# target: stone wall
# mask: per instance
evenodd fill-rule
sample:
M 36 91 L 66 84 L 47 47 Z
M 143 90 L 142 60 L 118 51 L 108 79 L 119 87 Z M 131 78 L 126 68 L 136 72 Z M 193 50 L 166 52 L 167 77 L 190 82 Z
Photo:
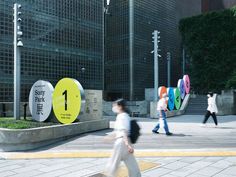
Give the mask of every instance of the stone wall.
M 97 120 L 102 119 L 103 115 L 103 94 L 101 90 L 85 90 L 85 98 L 86 100 L 84 109 L 84 113 L 79 116 L 79 118 L 81 122 L 93 120 Z
M 127 108 L 129 109 L 130 113 L 131 116 L 138 117 L 145 117 L 149 116 L 149 114 L 150 106 L 148 101 L 128 101 L 127 104 Z M 112 111 L 112 102 L 105 102 L 104 100 L 103 105 L 103 115 L 106 116 L 115 116 L 115 115 Z
M 231 115 L 236 114 L 236 90 L 224 90 L 226 91 L 221 91 L 223 92 L 219 95 L 217 95 L 216 101 L 218 109 L 218 115 Z

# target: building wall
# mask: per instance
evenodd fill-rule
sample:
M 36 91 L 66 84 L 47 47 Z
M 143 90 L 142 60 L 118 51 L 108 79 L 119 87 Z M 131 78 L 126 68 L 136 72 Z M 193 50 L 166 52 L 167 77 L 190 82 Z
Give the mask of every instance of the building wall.
M 106 35 L 105 33 L 106 39 L 105 45 L 106 50 L 105 61 L 105 99 L 109 100 L 121 97 L 125 98 L 129 98 L 129 91 L 130 87 L 129 80 L 129 25 L 129 6 L 128 1 L 120 0 L 110 0 L 109 15 L 105 15 L 106 25 Z
M 21 66 L 22 70 L 21 97 L 21 101 L 27 101 L 30 88 L 37 79 L 49 80 L 54 86 L 60 78 L 69 77 L 77 79 L 85 89 L 103 89 L 103 0 L 80 0 L 78 1 L 74 0 L 70 1 L 60 0 L 45 0 L 41 1 L 35 0 L 18 0 L 17 2 L 22 4 L 22 26 L 23 36 L 22 40 L 24 44 L 21 57 L 22 61 Z M 13 7 L 15 0 L 0 0 L 0 89 L 0 102 L 9 102 L 13 101 L 13 72 L 14 68 L 13 61 L 13 25 L 12 21 Z
M 207 12 L 216 10 L 220 10 L 229 8 L 236 5 L 236 0 L 213 0 L 215 1 L 211 0 L 202 0 L 202 12 Z
M 171 66 L 171 86 L 176 86 L 178 80 L 182 74 L 181 66 L 182 52 L 181 40 L 178 29 L 179 20 L 184 17 L 199 14 L 201 13 L 201 0 L 182 0 L 181 2 L 178 0 L 141 0 L 134 1 L 134 16 L 133 57 L 133 100 L 145 100 L 145 88 L 154 88 L 154 77 L 153 54 L 150 53 L 153 49 L 152 32 L 159 29 L 161 38 L 159 44 L 161 51 L 160 50 L 161 57 L 159 61 L 159 86 L 163 85 L 167 86 L 167 64 L 166 60 L 167 56 L 167 52 L 171 52 L 172 59 Z M 130 98 L 130 77 L 129 72 L 131 72 L 129 64 L 131 59 L 129 56 L 129 45 L 128 40 L 131 35 L 129 32 L 128 24 L 129 20 L 129 6 L 128 1 L 117 0 L 115 1 L 111 1 L 111 8 L 110 6 L 111 17 L 109 17 L 107 29 L 108 33 L 108 44 L 107 48 L 108 54 L 105 60 L 109 61 L 113 64 L 111 65 L 107 63 L 105 66 L 106 70 L 109 70 L 110 82 L 106 82 L 106 92 L 110 93 L 110 97 L 122 96 L 128 99 Z M 123 78 L 121 80 L 117 79 L 117 77 Z M 113 67 L 117 69 L 110 69 Z M 117 94 L 113 94 L 115 91 Z

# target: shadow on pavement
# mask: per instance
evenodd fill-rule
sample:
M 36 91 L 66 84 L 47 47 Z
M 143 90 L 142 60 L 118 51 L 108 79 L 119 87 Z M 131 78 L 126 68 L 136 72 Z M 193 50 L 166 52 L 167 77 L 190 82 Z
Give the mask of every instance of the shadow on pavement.
M 174 132 L 172 136 L 181 137 L 188 137 L 186 136 L 190 137 L 193 135 L 188 135 L 180 133 L 181 134 L 176 134 Z

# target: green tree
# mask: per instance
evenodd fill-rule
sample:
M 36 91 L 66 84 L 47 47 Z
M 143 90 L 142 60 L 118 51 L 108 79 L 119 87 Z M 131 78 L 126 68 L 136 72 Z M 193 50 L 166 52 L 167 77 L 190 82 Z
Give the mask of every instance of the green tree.
M 201 15 L 188 18 L 182 19 L 179 24 L 179 29 L 182 37 L 183 43 L 187 51 L 191 58 L 191 62 L 189 72 L 192 84 L 196 91 L 206 92 L 210 90 L 213 91 L 219 91 L 225 88 L 228 80 L 230 79 L 235 69 L 236 65 L 236 7 L 222 11 L 207 13 Z
M 236 89 L 236 70 L 228 81 L 227 80 L 226 87 L 228 89 L 232 89 L 230 88 Z

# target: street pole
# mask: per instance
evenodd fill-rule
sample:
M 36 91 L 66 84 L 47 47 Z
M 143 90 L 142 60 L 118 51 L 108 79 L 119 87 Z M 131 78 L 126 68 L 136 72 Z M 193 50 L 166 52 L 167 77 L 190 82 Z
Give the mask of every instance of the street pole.
M 21 87 L 20 83 L 21 75 L 21 66 L 20 68 L 21 62 L 21 58 L 20 47 L 23 47 L 23 44 L 21 40 L 22 32 L 20 26 L 21 21 L 23 21 L 19 17 L 21 14 L 20 10 L 21 6 L 20 4 L 15 3 L 14 6 L 14 43 L 13 41 L 14 47 L 14 117 L 16 120 L 20 120 L 20 93 Z
M 107 76 L 105 71 L 106 69 L 106 64 L 107 50 L 108 52 L 107 47 L 108 46 L 107 43 L 107 17 L 110 15 L 109 10 L 110 0 L 105 0 L 104 3 L 104 9 L 103 24 L 104 28 L 103 33 L 103 91 L 104 92 L 102 93 L 105 93 L 106 87 L 105 83 L 106 79 Z M 106 94 L 104 94 L 103 95 L 104 96 Z
M 154 44 L 154 51 L 153 49 L 154 55 L 154 101 L 157 101 L 158 99 L 158 93 L 159 77 L 159 66 L 158 57 L 162 57 L 157 53 L 159 52 L 158 45 L 160 37 L 160 35 L 159 37 L 160 32 L 156 30 L 152 33 L 153 35 L 153 37 L 151 37 L 155 40 L 153 40 Z
M 129 100 L 132 101 L 134 100 L 134 0 L 129 0 L 129 72 L 130 88 L 129 92 L 130 92 Z
M 170 85 L 171 79 L 171 53 L 169 52 L 167 52 L 167 63 L 168 77 L 167 75 L 168 79 L 168 84 L 167 84 L 169 88 L 171 84 Z

